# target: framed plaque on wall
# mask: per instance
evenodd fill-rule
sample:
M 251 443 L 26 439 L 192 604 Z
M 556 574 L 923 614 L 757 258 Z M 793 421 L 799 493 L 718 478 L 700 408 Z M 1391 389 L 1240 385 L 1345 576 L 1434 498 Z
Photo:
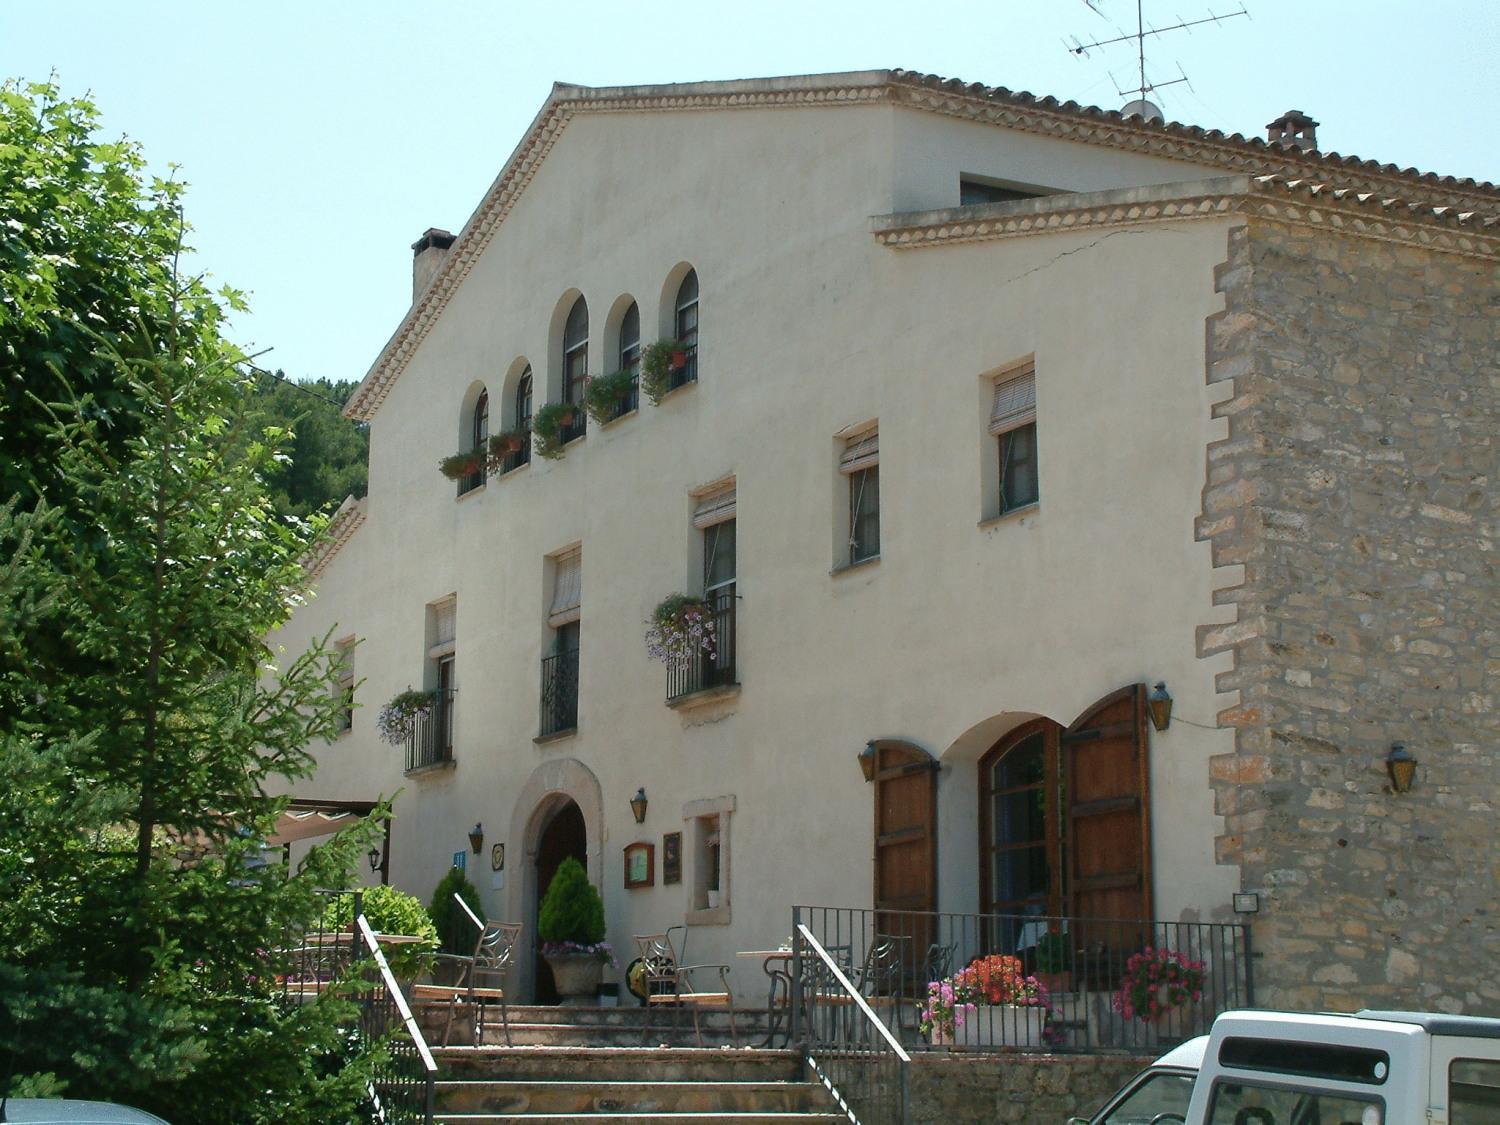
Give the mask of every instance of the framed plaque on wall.
M 654 845 L 647 842 L 638 842 L 627 845 L 624 849 L 624 886 L 628 889 L 653 886 L 654 882 Z
M 663 835 L 663 856 L 662 881 L 664 885 L 681 883 L 681 850 L 682 832 L 673 832 Z

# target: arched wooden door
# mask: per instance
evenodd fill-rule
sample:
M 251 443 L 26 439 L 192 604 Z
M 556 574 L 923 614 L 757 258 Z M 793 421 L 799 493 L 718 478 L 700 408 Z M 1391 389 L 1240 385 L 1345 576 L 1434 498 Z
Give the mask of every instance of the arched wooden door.
M 932 918 L 907 912 L 935 912 L 937 875 L 936 798 L 937 762 L 925 751 L 911 743 L 895 740 L 875 740 L 874 746 L 874 881 L 875 929 L 878 934 L 902 938 L 905 942 L 908 980 L 914 980 L 936 932 Z
M 1148 752 L 1144 685 L 1131 685 L 1098 701 L 1066 729 L 1046 718 L 1027 723 L 1008 734 L 982 758 L 979 765 L 981 902 L 984 913 L 1018 916 L 1065 916 L 1076 919 L 1149 920 L 1152 910 Z M 1026 928 L 1016 925 L 1017 941 Z

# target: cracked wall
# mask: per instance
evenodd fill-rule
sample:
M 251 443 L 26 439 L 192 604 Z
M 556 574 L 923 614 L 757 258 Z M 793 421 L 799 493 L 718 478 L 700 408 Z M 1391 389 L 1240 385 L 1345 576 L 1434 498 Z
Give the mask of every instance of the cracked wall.
M 1211 541 L 1216 566 L 1244 565 L 1244 583 L 1217 596 L 1238 609 L 1235 622 L 1199 629 L 1199 655 L 1233 652 L 1235 664 L 1218 685 L 1241 694 L 1220 720 L 1235 727 L 1237 752 L 1213 760 L 1210 777 L 1226 832 L 1216 842 L 1218 860 L 1240 866 L 1242 888 L 1262 892 L 1256 919 L 1258 1004 L 1343 1010 L 1369 1005 L 1500 1014 L 1500 857 L 1494 810 L 1500 799 L 1500 741 L 1494 706 L 1500 687 L 1500 632 L 1495 565 L 1497 419 L 1500 415 L 1500 289 L 1495 262 L 1256 219 L 1230 233 L 1228 258 L 1217 273 L 1226 308 L 1208 324 L 1208 380 L 1231 380 L 1234 392 L 1214 409 L 1229 422 L 1229 437 L 1210 446 L 1199 537 Z M 1412 793 L 1393 795 L 1381 761 L 1393 741 L 1403 741 L 1422 763 Z

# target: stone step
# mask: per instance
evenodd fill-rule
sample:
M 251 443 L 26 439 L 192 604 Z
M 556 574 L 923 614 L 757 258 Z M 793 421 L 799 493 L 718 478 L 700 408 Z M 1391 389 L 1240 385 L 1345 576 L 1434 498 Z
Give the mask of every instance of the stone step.
M 577 1080 L 581 1074 L 595 1081 L 631 1082 L 648 1075 L 655 1082 L 801 1082 L 805 1078 L 802 1054 L 794 1050 L 724 1049 L 685 1047 L 668 1048 L 631 1046 L 603 1047 L 553 1046 L 472 1046 L 434 1047 L 432 1051 L 442 1079 L 521 1081 Z
M 822 1087 L 809 1082 L 763 1081 L 613 1081 L 579 1080 L 531 1081 L 442 1080 L 436 1084 L 437 1107 L 445 1113 L 543 1114 L 769 1112 L 788 1113 L 825 1112 L 831 1102 Z
M 668 1123 L 672 1125 L 831 1125 L 835 1122 L 847 1122 L 849 1117 L 832 1112 L 784 1113 L 772 1112 L 652 1113 L 596 1114 L 525 1114 L 517 1115 L 495 1114 L 439 1113 L 433 1119 L 440 1125 L 632 1125 L 648 1125 L 652 1123 Z
M 659 1020 L 648 1029 L 646 1025 L 536 1023 L 509 1021 L 510 1043 L 514 1045 L 555 1046 L 699 1046 L 699 1036 L 690 1017 L 685 1017 L 674 1027 L 670 1019 Z M 732 1040 L 727 1020 L 721 1027 L 704 1021 L 701 1027 L 702 1046 L 712 1048 L 724 1046 L 753 1046 L 764 1039 L 764 1031 L 737 1026 L 738 1034 Z M 504 1045 L 506 1041 L 505 1028 L 497 1021 L 485 1025 L 484 1045 Z
M 640 1026 L 647 1022 L 646 1008 L 637 1006 L 612 1008 L 535 1005 L 509 1005 L 507 1011 L 513 1021 L 532 1023 L 556 1023 L 578 1025 Z M 769 1020 L 765 1008 L 737 1008 L 734 1016 L 738 1025 L 764 1028 Z M 704 1009 L 699 1014 L 704 1026 L 728 1026 L 728 1012 L 717 1009 Z M 659 1008 L 651 1014 L 651 1022 L 658 1024 L 671 1019 L 671 1008 Z M 691 1020 L 690 1012 L 684 1008 L 683 1019 Z

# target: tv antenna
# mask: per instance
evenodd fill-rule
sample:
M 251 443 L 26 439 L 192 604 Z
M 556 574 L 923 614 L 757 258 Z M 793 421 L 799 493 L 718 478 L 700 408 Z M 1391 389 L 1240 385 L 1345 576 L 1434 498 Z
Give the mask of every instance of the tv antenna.
M 1123 32 L 1116 37 L 1082 42 L 1076 36 L 1064 41 L 1067 49 L 1077 57 L 1088 57 L 1089 52 L 1134 40 L 1137 46 L 1138 86 L 1122 89 L 1116 80 L 1117 93 L 1123 98 L 1133 94 L 1136 98 L 1125 107 L 1126 113 L 1139 113 L 1142 117 L 1162 119 L 1161 111 L 1146 98 L 1148 94 L 1165 87 L 1183 83 L 1192 84 L 1179 65 L 1179 77 L 1159 82 L 1149 81 L 1146 69 L 1144 45 L 1147 36 L 1157 36 L 1210 23 L 1216 24 L 1241 16 L 1249 18 L 1249 12 L 1243 5 L 1236 11 L 1221 13 L 1210 12 L 1205 16 L 1190 21 L 1178 16 L 1175 24 L 1159 28 L 1145 23 L 1143 11 L 1143 0 L 1136 0 L 1137 28 L 1134 33 Z M 1090 9 L 1102 18 L 1106 18 L 1100 6 L 1103 0 L 1082 0 Z

